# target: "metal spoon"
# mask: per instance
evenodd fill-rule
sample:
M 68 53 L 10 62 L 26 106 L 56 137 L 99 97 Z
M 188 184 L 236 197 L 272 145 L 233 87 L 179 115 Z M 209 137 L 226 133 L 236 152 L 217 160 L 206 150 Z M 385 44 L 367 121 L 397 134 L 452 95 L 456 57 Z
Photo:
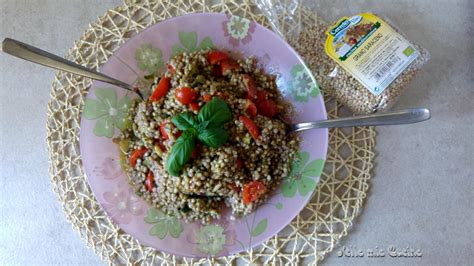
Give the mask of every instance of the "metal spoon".
M 45 51 L 40 49 L 13 39 L 5 38 L 2 43 L 2 50 L 6 53 L 25 60 L 63 71 L 68 72 L 118 86 L 138 94 L 143 100 L 143 97 L 139 90 L 131 85 L 85 67 Z
M 407 124 L 421 122 L 430 119 L 430 110 L 425 108 L 418 108 L 414 109 L 410 109 L 393 112 L 378 114 L 373 114 L 327 120 L 313 122 L 299 123 L 290 125 L 290 132 L 296 132 L 310 129 L 321 128 L 339 128 L 361 126 L 369 126 L 390 125 Z

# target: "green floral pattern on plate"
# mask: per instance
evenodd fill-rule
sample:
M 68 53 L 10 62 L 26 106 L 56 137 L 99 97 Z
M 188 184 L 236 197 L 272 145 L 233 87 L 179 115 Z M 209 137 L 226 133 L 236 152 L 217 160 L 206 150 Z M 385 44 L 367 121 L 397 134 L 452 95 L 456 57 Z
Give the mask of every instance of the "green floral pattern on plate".
M 299 152 L 293 162 L 291 171 L 289 175 L 282 183 L 281 190 L 282 188 L 282 195 L 289 198 L 294 197 L 297 191 L 298 191 L 301 196 L 306 196 L 310 192 L 314 190 L 316 186 L 316 182 L 313 178 L 321 175 L 323 168 L 324 164 L 324 160 L 314 160 L 308 163 L 310 155 L 308 152 Z
M 224 233 L 224 229 L 222 226 L 213 224 L 202 227 L 197 233 L 196 236 L 197 246 L 200 251 L 206 254 L 215 255 L 222 251 L 224 247 L 226 240 L 226 236 Z
M 172 56 L 186 52 L 192 52 L 210 48 L 214 48 L 213 42 L 212 41 L 210 37 L 205 37 L 198 46 L 197 41 L 198 37 L 196 32 L 178 32 L 179 36 L 180 44 L 174 44 L 172 47 Z
M 250 26 L 251 21 L 247 19 L 236 16 L 232 16 L 226 26 L 227 31 L 231 37 L 235 38 L 236 39 L 243 39 L 247 36 Z
M 242 17 L 227 15 L 227 20 L 224 20 L 222 24 L 222 28 L 224 32 L 224 37 L 229 37 L 228 41 L 232 46 L 236 47 L 241 44 L 248 44 L 252 39 L 252 35 L 255 31 L 256 26 L 255 22 Z
M 149 231 L 150 235 L 156 236 L 160 239 L 164 239 L 168 233 L 174 238 L 178 238 L 181 234 L 183 230 L 183 224 L 175 217 L 169 216 L 153 208 L 150 208 L 144 220 L 147 224 L 155 224 Z
M 295 100 L 301 102 L 307 102 L 311 96 L 314 98 L 318 96 L 320 92 L 319 88 L 314 78 L 310 72 L 305 66 L 301 64 L 297 64 L 292 67 L 291 72 L 291 76 L 292 78 L 289 84 L 289 88 L 293 95 Z
M 152 47 L 152 44 L 142 44 L 135 52 L 135 58 L 138 66 L 141 70 L 145 71 L 149 74 L 155 73 L 158 70 L 163 66 L 162 53 L 160 49 Z
M 123 130 L 130 124 L 127 118 L 127 112 L 131 105 L 132 100 L 126 96 L 125 96 L 117 102 L 117 94 L 113 88 L 97 88 L 94 93 L 98 100 L 86 98 L 83 113 L 84 117 L 89 120 L 97 120 L 93 132 L 97 136 L 111 138 L 113 137 L 115 128 Z
M 268 222 L 267 218 L 264 218 L 253 228 L 251 232 L 251 236 L 255 237 L 256 236 L 260 235 L 260 234 L 264 233 L 267 228 Z

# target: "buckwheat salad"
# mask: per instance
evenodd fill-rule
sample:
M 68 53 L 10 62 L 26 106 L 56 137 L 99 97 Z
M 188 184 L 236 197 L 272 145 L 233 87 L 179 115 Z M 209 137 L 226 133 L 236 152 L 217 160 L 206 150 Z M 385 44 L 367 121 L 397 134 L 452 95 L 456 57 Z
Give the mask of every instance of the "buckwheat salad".
M 277 88 L 275 76 L 264 73 L 257 65 L 255 57 L 242 60 L 233 59 L 230 54 L 222 51 L 202 51 L 177 55 L 168 62 L 167 70 L 162 76 L 152 77 L 153 83 L 150 88 L 151 96 L 144 100 L 135 100 L 127 115 L 131 124 L 116 141 L 123 153 L 123 164 L 128 174 L 130 183 L 139 195 L 155 207 L 170 215 L 189 222 L 196 221 L 207 223 L 220 217 L 224 204 L 231 208 L 233 217 L 241 217 L 250 213 L 265 201 L 278 186 L 281 179 L 288 175 L 300 141 L 296 134 L 287 134 L 287 126 L 281 118 L 287 116 L 292 107 L 284 101 Z

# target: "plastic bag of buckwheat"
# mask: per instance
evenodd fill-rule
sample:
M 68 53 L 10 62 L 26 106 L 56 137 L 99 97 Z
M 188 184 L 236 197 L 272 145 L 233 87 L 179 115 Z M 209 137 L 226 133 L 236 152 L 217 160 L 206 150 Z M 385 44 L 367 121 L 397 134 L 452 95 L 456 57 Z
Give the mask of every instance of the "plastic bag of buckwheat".
M 281 35 L 300 53 L 315 76 L 321 89 L 326 95 L 330 95 L 349 108 L 355 113 L 362 114 L 378 112 L 389 109 L 404 91 L 429 59 L 429 54 L 427 50 L 409 40 L 387 19 L 368 12 L 342 17 L 333 23 L 328 23 L 317 14 L 313 13 L 311 22 L 302 19 L 305 12 L 312 12 L 298 0 L 256 0 L 257 5 L 270 22 L 274 31 Z

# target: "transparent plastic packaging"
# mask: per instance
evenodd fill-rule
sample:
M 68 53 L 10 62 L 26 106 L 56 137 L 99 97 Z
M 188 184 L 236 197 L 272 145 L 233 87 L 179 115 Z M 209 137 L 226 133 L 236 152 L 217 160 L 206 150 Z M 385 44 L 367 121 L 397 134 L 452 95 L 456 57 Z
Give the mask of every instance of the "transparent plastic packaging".
M 317 19 L 310 24 L 302 22 L 301 9 L 309 10 L 303 2 L 296 0 L 256 0 L 257 5 L 269 21 L 273 29 L 290 43 L 301 55 L 315 76 L 323 93 L 330 95 L 346 106 L 354 113 L 361 114 L 380 112 L 390 109 L 430 58 L 428 51 L 419 45 L 408 39 L 403 34 L 390 20 L 382 16 L 375 14 L 411 43 L 419 53 L 418 57 L 407 66 L 380 95 L 375 95 L 327 54 L 325 50 L 325 45 L 327 36 L 326 32 L 336 21 L 327 22 L 317 14 L 313 17 Z M 345 14 L 351 16 L 357 14 Z M 318 12 L 323 13 L 324 9 Z

